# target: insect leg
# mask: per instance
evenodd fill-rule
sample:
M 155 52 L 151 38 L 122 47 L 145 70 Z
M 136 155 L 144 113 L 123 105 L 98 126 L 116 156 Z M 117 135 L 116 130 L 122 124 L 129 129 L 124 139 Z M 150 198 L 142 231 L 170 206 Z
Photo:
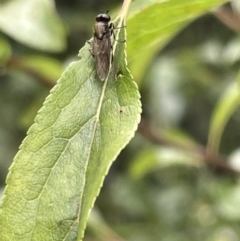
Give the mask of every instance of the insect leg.
M 112 49 L 113 51 L 113 46 L 111 44 L 111 63 L 112 63 L 114 58 L 113 53 Z
M 118 42 L 123 43 L 127 41 L 125 40 L 120 40 L 116 39 L 116 38 L 114 30 L 117 29 L 123 28 L 127 26 L 115 27 L 113 23 L 112 22 L 109 26 L 111 35 L 113 35 L 115 41 L 116 40 Z

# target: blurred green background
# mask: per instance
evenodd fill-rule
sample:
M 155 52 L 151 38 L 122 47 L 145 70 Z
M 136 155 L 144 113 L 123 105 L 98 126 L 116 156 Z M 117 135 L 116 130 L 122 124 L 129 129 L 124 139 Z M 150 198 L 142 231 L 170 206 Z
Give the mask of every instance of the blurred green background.
M 238 175 L 240 171 L 240 124 L 238 75 L 240 59 L 240 21 L 229 4 L 213 13 L 206 14 L 191 22 L 159 51 L 142 77 L 136 79 L 141 93 L 143 106 L 142 121 L 134 138 L 122 152 L 112 166 L 93 210 L 84 240 L 129 241 L 161 240 L 168 241 L 240 241 L 240 185 Z M 3 191 L 8 170 L 19 147 L 48 93 L 69 63 L 77 58 L 78 51 L 92 35 L 95 17 L 99 12 L 107 10 L 115 14 L 122 1 L 92 0 L 57 0 L 53 6 L 51 1 L 40 1 L 18 0 L 12 3 L 0 0 L 0 155 L 0 193 Z M 218 129 L 216 124 L 224 120 L 226 122 Z M 27 34 L 34 28 L 35 34 Z

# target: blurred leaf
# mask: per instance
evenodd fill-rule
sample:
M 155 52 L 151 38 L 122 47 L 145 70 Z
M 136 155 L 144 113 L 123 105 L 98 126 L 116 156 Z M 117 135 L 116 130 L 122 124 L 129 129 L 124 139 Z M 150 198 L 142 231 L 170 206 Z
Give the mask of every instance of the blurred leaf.
M 42 76 L 52 82 L 52 84 L 55 84 L 57 80 L 60 76 L 63 70 L 62 65 L 58 60 L 45 56 L 35 55 L 37 56 L 27 56 L 23 58 L 20 59 L 21 63 L 21 64 L 35 72 L 41 74 L 41 76 Z
M 7 63 L 10 58 L 12 54 L 12 50 L 10 45 L 5 39 L 1 38 L 0 39 L 0 65 L 5 65 L 3 64 Z
M 234 185 L 232 182 L 227 182 L 226 180 L 222 180 L 221 182 L 211 184 L 211 195 L 214 197 L 215 201 L 215 208 L 219 215 L 228 220 L 235 221 L 239 221 L 240 219 L 239 205 L 240 199 L 240 183 L 238 182 L 237 181 Z
M 174 144 L 178 146 L 182 146 L 183 148 L 191 150 L 195 150 L 194 152 L 198 153 L 197 148 L 198 150 L 199 146 L 189 135 L 188 136 L 185 132 L 178 129 L 169 129 L 165 131 L 161 131 L 161 135 L 164 137 L 162 138 L 169 141 L 167 142 Z
M 112 162 L 133 136 L 140 118 L 141 109 L 138 90 L 126 66 L 125 44 L 115 41 L 113 45 L 114 60 L 108 78 L 103 82 L 96 78 L 93 58 L 89 52 L 89 44 L 85 45 L 80 52 L 81 60 L 71 64 L 64 73 L 45 101 L 43 108 L 39 111 L 34 124 L 28 131 L 28 135 L 23 142 L 20 150 L 16 156 L 7 179 L 7 185 L 0 211 L 0 229 L 1 237 L 5 240 L 17 241 L 38 240 L 82 240 L 87 218 L 102 185 L 104 178 L 107 173 Z M 116 39 L 126 39 L 124 28 L 116 29 Z M 124 25 L 123 19 L 119 19 L 120 26 Z M 116 77 L 118 70 L 123 74 Z
M 56 52 L 63 51 L 66 46 L 65 37 L 65 32 L 62 24 L 60 20 L 55 11 L 54 4 L 54 0 L 16 0 L 12 1 L 9 1 L 4 4 L 1 4 L 0 9 L 0 30 L 7 34 L 18 41 L 22 43 L 31 47 L 46 51 L 51 51 Z
M 100 240 L 107 241 L 105 240 L 123 241 L 110 227 L 103 218 L 100 212 L 95 208 L 91 211 L 88 222 L 88 225 L 91 229 L 96 235 L 95 236 Z
M 209 133 L 208 144 L 207 148 L 210 155 L 216 155 L 218 152 L 218 150 L 222 134 L 227 123 L 236 109 L 239 107 L 240 102 L 240 90 L 237 84 L 233 83 L 227 88 L 215 109 L 214 113 L 213 114 L 211 120 Z M 238 78 L 240 79 L 240 74 Z
M 156 149 L 151 149 L 153 148 L 145 150 L 144 150 L 138 153 L 138 154 L 134 159 L 131 164 L 129 169 L 129 173 L 132 178 L 139 179 L 141 178 L 150 172 L 151 172 L 157 169 L 158 165 Z
M 137 179 L 141 178 L 151 172 L 174 165 L 185 165 L 198 166 L 202 165 L 202 161 L 201 160 L 196 154 L 192 154 L 187 151 L 180 150 L 175 148 L 164 147 L 161 147 L 157 148 L 151 148 L 141 151 L 134 159 L 130 167 L 129 172 L 130 176 Z
M 128 52 L 130 68 L 136 80 L 139 82 L 143 75 L 146 71 L 151 61 L 158 51 L 161 48 L 178 32 L 190 22 L 211 9 L 229 1 L 223 0 L 190 0 L 192 1 L 184 0 L 171 0 L 167 1 L 157 0 L 146 1 L 142 0 L 134 1 L 131 7 L 132 11 L 127 23 L 127 33 L 129 38 L 128 45 Z

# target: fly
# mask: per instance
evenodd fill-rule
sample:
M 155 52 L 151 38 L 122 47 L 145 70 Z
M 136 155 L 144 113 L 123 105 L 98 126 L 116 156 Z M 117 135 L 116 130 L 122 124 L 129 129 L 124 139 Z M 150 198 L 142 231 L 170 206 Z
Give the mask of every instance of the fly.
M 90 51 L 92 55 L 95 59 L 95 63 L 96 71 L 97 75 L 102 82 L 106 79 L 109 72 L 110 66 L 112 59 L 112 55 L 111 51 L 112 49 L 111 40 L 111 36 L 113 32 L 113 23 L 109 23 L 111 19 L 107 12 L 106 13 L 102 13 L 97 15 L 96 18 L 96 22 L 94 26 L 94 36 L 92 48 Z

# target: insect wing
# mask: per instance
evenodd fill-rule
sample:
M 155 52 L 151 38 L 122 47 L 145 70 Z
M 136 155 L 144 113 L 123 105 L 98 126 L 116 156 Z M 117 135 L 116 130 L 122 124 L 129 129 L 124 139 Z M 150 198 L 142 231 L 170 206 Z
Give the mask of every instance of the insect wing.
M 100 39 L 95 36 L 94 38 L 93 49 L 93 53 L 94 53 L 96 69 L 97 75 L 101 81 L 104 81 L 106 78 L 108 74 L 110 66 L 111 56 L 111 46 L 110 33 L 108 33 L 104 35 L 103 39 Z

